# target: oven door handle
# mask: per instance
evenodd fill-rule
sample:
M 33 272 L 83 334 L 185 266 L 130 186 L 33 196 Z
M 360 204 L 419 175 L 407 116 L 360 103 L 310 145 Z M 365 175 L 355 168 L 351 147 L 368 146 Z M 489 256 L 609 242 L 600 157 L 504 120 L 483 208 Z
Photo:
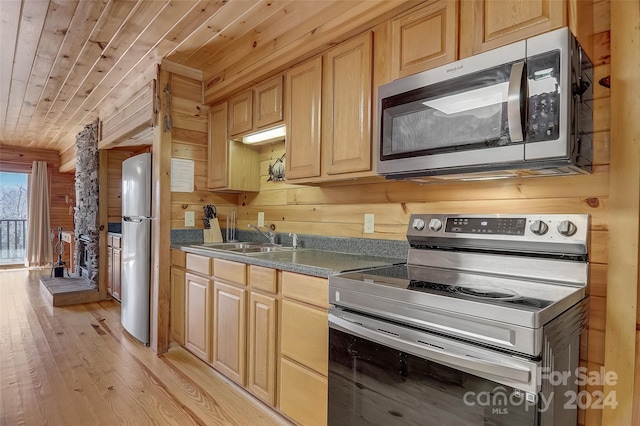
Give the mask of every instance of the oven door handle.
M 524 140 L 523 132 L 521 108 L 521 94 L 522 78 L 524 70 L 524 62 L 518 62 L 513 64 L 510 73 L 507 102 L 507 110 L 510 139 L 513 142 L 520 142 Z
M 391 332 L 376 331 L 329 313 L 329 325 L 333 324 L 352 334 L 384 345 L 435 361 L 441 362 L 454 367 L 462 368 L 472 373 L 490 375 L 526 384 L 530 384 L 532 371 L 525 367 L 510 366 L 483 359 L 454 354 L 416 343 L 404 339 Z

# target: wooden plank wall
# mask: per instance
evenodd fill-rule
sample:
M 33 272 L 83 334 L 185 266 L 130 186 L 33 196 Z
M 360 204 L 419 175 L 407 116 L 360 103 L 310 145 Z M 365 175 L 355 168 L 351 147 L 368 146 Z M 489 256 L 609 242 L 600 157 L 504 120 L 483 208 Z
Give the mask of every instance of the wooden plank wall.
M 0 146 L 0 170 L 27 173 L 31 173 L 32 161 L 46 161 L 48 166 L 49 174 L 50 206 L 51 211 L 50 224 L 53 229 L 60 227 L 64 230 L 74 230 L 73 207 L 75 203 L 75 173 L 63 173 L 59 172 L 60 158 L 58 151 L 36 149 L 8 146 Z M 66 244 L 63 260 L 69 264 L 70 247 Z
M 121 222 L 122 208 L 122 162 L 128 158 L 135 155 L 151 151 L 151 146 L 141 146 L 137 147 L 133 147 L 113 149 L 107 150 L 107 167 L 108 171 L 107 178 L 107 186 L 108 196 L 107 194 L 108 223 Z
M 172 74 L 171 81 L 173 95 L 171 116 L 173 125 L 171 158 L 188 159 L 194 161 L 194 192 L 172 192 L 171 197 L 171 228 L 185 228 L 184 216 L 186 211 L 195 211 L 195 228 L 203 228 L 203 220 L 204 216 L 203 205 L 212 204 L 217 207 L 220 223 L 224 228 L 227 215 L 236 208 L 238 198 L 237 194 L 211 193 L 207 189 L 208 111 L 208 107 L 202 103 L 202 82 L 176 74 Z
M 604 363 L 605 318 L 608 251 L 609 138 L 610 120 L 609 90 L 596 82 L 609 74 L 609 0 L 594 1 L 594 53 L 592 59 L 595 65 L 594 140 L 594 169 L 592 174 L 576 176 L 432 184 L 420 184 L 412 182 L 345 183 L 333 186 L 310 186 L 292 185 L 282 182 L 266 182 L 268 165 L 284 153 L 284 143 L 264 146 L 261 150 L 261 189 L 259 193 L 241 193 L 238 202 L 238 228 L 245 229 L 248 223 L 256 223 L 258 211 L 265 212 L 265 225 L 275 224 L 276 232 L 401 240 L 405 238 L 407 224 L 411 213 L 425 212 L 440 213 L 503 213 L 518 214 L 553 213 L 585 213 L 591 215 L 590 243 L 590 324 L 582 342 L 581 364 L 596 372 Z M 602 410 L 591 409 L 579 411 L 579 424 L 589 426 L 602 424 Z M 363 234 L 363 216 L 366 212 L 375 214 L 375 234 Z M 590 393 L 601 390 L 601 386 L 587 387 Z

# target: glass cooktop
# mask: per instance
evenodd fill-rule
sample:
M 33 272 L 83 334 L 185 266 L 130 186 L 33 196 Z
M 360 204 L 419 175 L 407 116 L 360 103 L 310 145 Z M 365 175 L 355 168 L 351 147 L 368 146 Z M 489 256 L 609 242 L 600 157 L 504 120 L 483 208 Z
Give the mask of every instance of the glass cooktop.
M 385 291 L 411 291 L 426 295 L 430 294 L 474 302 L 532 311 L 538 311 L 546 308 L 575 290 L 571 288 L 558 288 L 554 285 L 495 275 L 479 274 L 418 266 L 398 265 L 340 274 L 341 278 L 385 286 Z M 372 287 L 369 294 L 375 294 L 376 290 Z

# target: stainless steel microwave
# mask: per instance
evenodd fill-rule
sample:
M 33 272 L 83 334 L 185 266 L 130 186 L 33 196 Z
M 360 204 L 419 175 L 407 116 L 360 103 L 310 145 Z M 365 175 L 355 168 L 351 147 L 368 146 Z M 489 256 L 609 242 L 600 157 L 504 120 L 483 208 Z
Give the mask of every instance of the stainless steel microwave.
M 508 176 L 530 176 L 585 173 L 591 172 L 592 156 L 592 133 L 593 65 L 567 27 L 557 30 L 394 81 L 378 88 L 378 116 L 376 130 L 377 152 L 376 173 L 392 179 L 431 177 L 442 178 L 484 178 Z

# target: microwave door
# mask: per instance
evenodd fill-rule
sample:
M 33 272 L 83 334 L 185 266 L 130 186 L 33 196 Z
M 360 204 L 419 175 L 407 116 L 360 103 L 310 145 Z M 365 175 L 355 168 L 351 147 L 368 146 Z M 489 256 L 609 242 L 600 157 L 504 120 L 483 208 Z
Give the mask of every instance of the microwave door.
M 393 163 L 402 163 L 397 170 L 387 170 L 390 174 L 405 169 L 421 170 L 520 161 L 524 160 L 522 111 L 523 107 L 523 82 L 524 64 L 521 59 L 509 63 L 414 90 L 381 99 L 382 119 L 380 131 L 379 172 L 385 173 L 387 166 L 394 169 Z

